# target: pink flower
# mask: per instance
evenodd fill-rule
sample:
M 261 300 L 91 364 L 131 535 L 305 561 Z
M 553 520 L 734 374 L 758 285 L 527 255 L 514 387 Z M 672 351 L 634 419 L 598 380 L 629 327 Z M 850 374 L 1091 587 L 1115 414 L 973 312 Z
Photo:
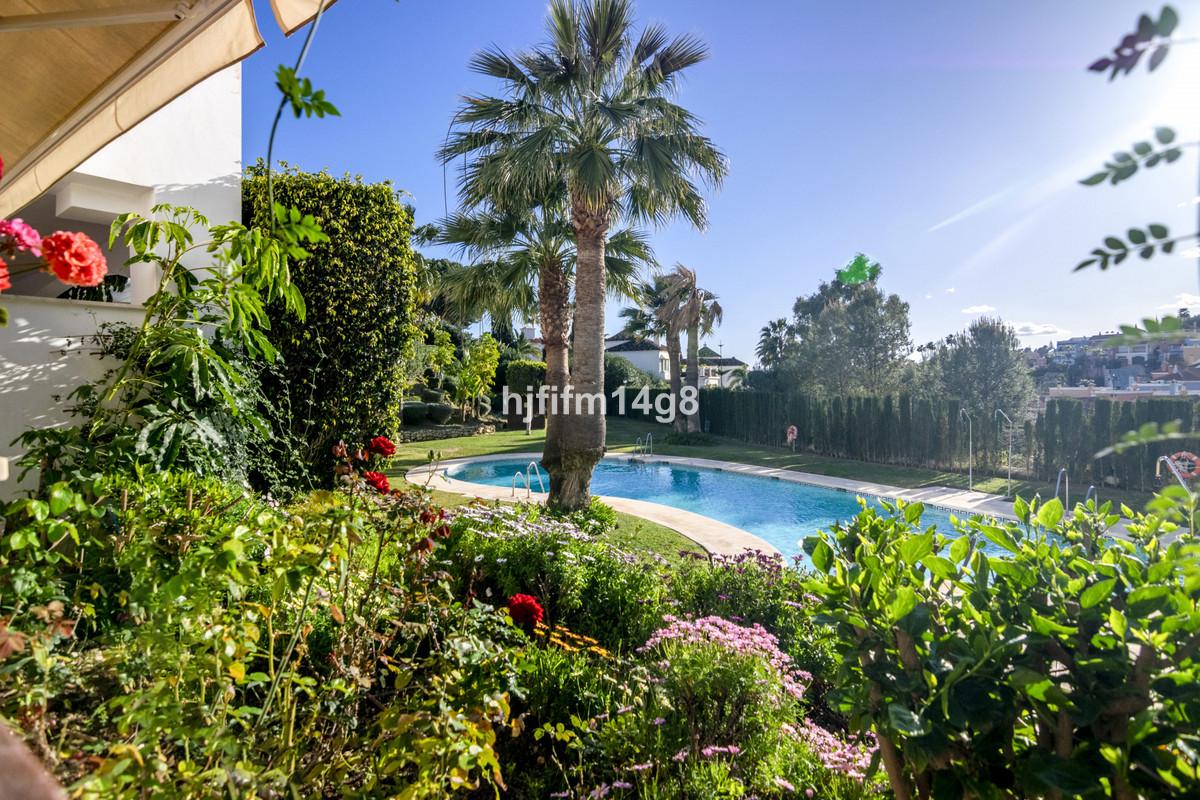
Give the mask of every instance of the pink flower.
M 48 267 L 63 283 L 79 286 L 95 286 L 100 284 L 107 273 L 107 265 L 106 260 L 99 246 L 86 234 L 58 231 L 44 238 L 41 246 Z
M 42 256 L 41 237 L 36 230 L 19 218 L 14 218 L 10 220 L 0 220 L 0 240 L 5 239 L 9 240 L 6 248 L 14 252 L 27 251 L 38 257 Z M 0 245 L 0 249 L 5 249 L 4 245 Z

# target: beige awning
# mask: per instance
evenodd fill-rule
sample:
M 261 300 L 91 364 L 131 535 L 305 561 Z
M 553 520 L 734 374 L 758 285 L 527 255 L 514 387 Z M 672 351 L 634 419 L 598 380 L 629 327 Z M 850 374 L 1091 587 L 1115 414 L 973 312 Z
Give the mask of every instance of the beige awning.
M 32 201 L 109 142 L 199 82 L 262 47 L 251 0 L 155 0 L 151 2 L 122 0 L 0 0 L 0 60 L 4 77 L 4 106 L 0 114 L 0 155 L 6 166 L 0 182 L 0 219 Z M 290 33 L 313 16 L 320 0 L 273 0 L 281 26 Z

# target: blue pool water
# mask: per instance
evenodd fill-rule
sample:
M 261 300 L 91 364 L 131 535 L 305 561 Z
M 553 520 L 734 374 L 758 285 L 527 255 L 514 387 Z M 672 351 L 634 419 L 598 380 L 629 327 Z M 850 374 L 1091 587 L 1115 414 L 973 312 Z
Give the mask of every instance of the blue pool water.
M 835 522 L 852 518 L 859 510 L 855 494 L 759 476 L 657 462 L 639 463 L 624 459 L 604 459 L 595 467 L 591 487 L 595 494 L 649 501 L 697 513 L 729 524 L 754 534 L 772 544 L 788 557 L 802 553 L 801 540 L 819 530 L 827 530 Z M 448 476 L 459 480 L 496 486 L 511 487 L 514 474 L 527 466 L 528 460 L 498 460 L 467 463 L 448 468 Z M 927 506 L 921 520 L 923 525 L 936 524 L 940 533 L 953 535 L 949 512 Z M 538 491 L 536 477 L 533 488 Z

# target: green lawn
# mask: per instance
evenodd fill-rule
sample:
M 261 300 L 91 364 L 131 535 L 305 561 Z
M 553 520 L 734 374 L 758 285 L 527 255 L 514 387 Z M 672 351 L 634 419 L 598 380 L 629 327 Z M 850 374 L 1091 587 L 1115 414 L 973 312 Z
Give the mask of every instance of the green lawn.
M 670 431 L 669 426 L 620 418 L 609 418 L 607 442 L 610 451 L 631 451 L 637 438 L 653 432 L 655 440 L 654 452 L 660 454 L 709 458 L 875 482 L 903 488 L 943 486 L 968 489 L 968 476 L 964 473 L 888 465 L 837 458 L 756 445 L 714 436 L 714 446 L 674 446 L 663 443 L 663 439 Z M 398 446 L 395 462 L 401 472 L 428 461 L 428 455 L 432 449 L 443 459 L 502 453 L 540 452 L 544 434 L 537 430 L 528 435 L 522 431 L 500 431 L 496 434 Z M 1126 503 L 1136 509 L 1142 509 L 1150 494 L 1101 488 L 1101 499 Z M 1049 498 L 1055 492 L 1053 483 L 1013 480 L 1013 492 L 1028 497 L 1037 493 Z M 1005 478 L 978 475 L 974 484 L 975 490 L 1001 495 L 1005 494 Z M 1082 500 L 1087 487 L 1072 486 L 1072 501 Z

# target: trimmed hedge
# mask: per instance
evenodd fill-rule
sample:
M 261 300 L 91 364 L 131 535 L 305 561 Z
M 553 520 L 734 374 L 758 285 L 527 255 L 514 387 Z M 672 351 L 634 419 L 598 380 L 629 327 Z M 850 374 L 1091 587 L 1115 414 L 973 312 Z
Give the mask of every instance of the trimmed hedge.
M 412 212 L 400 203 L 391 183 L 365 183 L 359 178 L 335 178 L 326 173 L 306 173 L 287 168 L 274 174 L 275 202 L 313 215 L 331 241 L 310 248 L 310 258 L 294 264 L 292 278 L 302 293 L 307 307 L 304 320 L 270 307 L 270 339 L 283 357 L 282 380 L 270 391 L 290 400 L 292 430 L 306 440 L 309 461 L 323 473 L 329 445 L 340 438 L 351 441 L 378 434 L 393 435 L 400 425 L 405 363 L 421 335 L 414 323 L 418 268 L 410 243 Z M 243 219 L 247 224 L 270 225 L 265 168 L 261 161 L 247 172 L 243 185 Z
M 706 388 L 700 392 L 702 426 L 707 433 L 756 444 L 784 447 L 788 425 L 797 426 L 796 449 L 857 460 L 940 469 L 965 469 L 967 465 L 967 431 L 959 416 L 960 404 L 955 400 L 924 400 L 905 395 L 817 398 L 810 395 Z M 1050 482 L 1065 467 L 1081 498 L 1088 483 L 1149 491 L 1163 483 L 1156 476 L 1156 458 L 1183 450 L 1200 452 L 1200 418 L 1194 398 L 1147 398 L 1134 401 L 1051 399 L 1033 423 L 1016 432 L 1013 473 Z M 1135 448 L 1097 460 L 1095 454 L 1146 423 L 1164 423 L 1179 420 L 1182 432 L 1198 435 Z M 991 421 L 974 420 L 975 473 L 1004 474 L 1002 458 L 989 465 L 982 460 L 986 438 L 997 436 Z M 649 390 L 650 412 L 632 407 L 636 392 L 627 391 L 624 417 L 653 420 L 655 399 L 669 390 Z M 618 415 L 619 404 L 610 396 L 609 414 Z
M 402 414 L 403 424 L 406 426 L 413 426 L 422 424 L 426 419 L 429 413 L 430 406 L 422 402 L 409 401 L 404 404 Z
M 544 383 L 547 367 L 546 362 L 531 360 L 514 360 L 508 362 L 505 380 L 510 392 L 517 394 L 523 394 L 530 389 L 536 393 Z
M 436 424 L 442 425 L 447 423 L 453 415 L 454 409 L 452 405 L 444 403 L 433 403 L 428 406 L 428 418 Z

